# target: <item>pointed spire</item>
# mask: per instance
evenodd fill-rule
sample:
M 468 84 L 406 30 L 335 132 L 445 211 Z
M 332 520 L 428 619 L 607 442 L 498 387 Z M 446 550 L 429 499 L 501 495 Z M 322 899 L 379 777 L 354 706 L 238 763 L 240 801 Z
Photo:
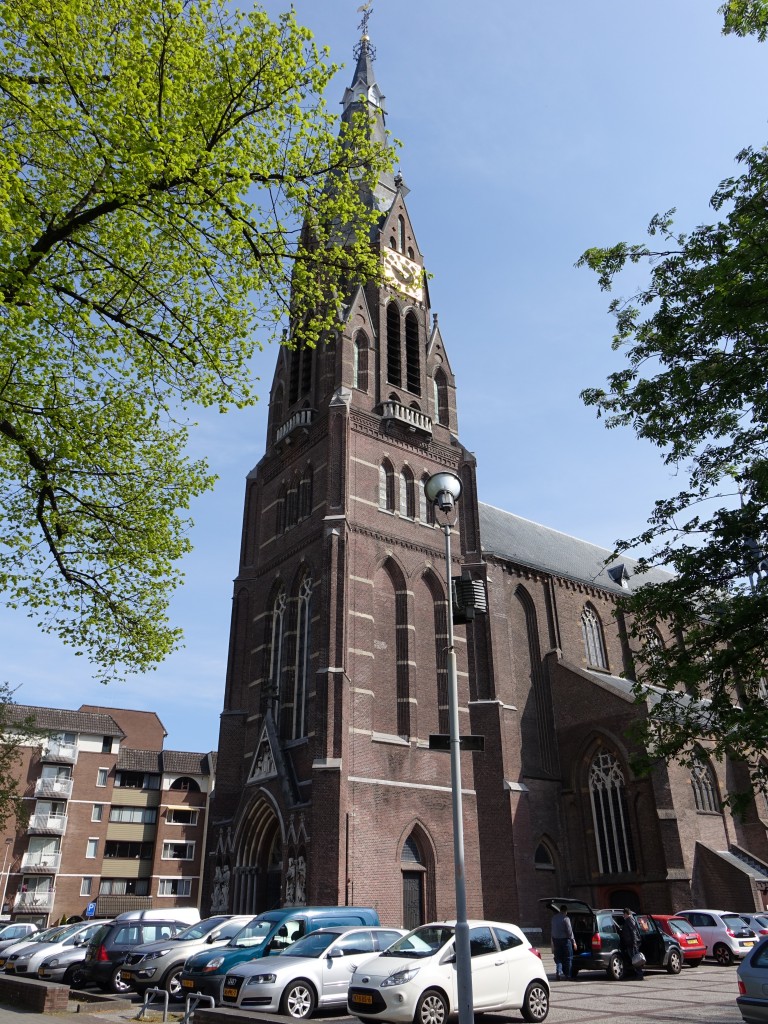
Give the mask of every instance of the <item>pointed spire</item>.
M 368 33 L 368 21 L 372 12 L 373 0 L 369 0 L 357 9 L 364 13 L 360 23 L 361 37 L 353 52 L 357 62 L 351 84 L 345 91 L 342 102 L 343 107 L 342 120 L 349 123 L 355 111 L 365 108 L 373 118 L 372 129 L 372 140 L 387 146 L 385 122 L 384 96 L 377 83 L 373 67 L 376 52 L 370 41 Z M 375 190 L 375 199 L 380 209 L 389 210 L 397 190 L 393 173 L 389 172 L 382 172 Z

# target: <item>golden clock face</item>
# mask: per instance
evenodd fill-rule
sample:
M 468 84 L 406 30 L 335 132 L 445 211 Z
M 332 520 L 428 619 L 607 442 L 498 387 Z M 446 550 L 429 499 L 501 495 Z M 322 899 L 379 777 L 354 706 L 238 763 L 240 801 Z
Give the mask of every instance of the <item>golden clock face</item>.
M 422 276 L 423 272 L 420 265 L 397 251 L 390 249 L 385 249 L 383 253 L 385 279 L 392 284 L 398 292 L 417 301 L 422 301 L 423 297 Z

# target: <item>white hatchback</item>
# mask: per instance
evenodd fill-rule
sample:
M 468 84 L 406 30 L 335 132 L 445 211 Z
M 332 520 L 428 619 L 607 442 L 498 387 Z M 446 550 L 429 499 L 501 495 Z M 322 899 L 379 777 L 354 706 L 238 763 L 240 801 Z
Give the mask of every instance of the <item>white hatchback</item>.
M 355 968 L 406 934 L 404 929 L 376 927 L 347 928 L 340 926 L 315 931 L 304 936 L 279 955 L 239 964 L 226 974 L 223 987 L 223 1006 L 277 1013 L 299 1019 L 309 1018 L 317 1008 L 345 1007 L 347 998 L 347 990 Z
M 458 1008 L 456 959 L 454 946 L 455 920 L 423 925 L 396 942 L 386 951 L 357 968 L 349 985 L 348 1010 L 365 1022 L 384 1021 L 399 1024 L 443 1024 Z M 470 920 L 469 928 L 474 1014 L 515 1009 L 529 1022 L 543 1022 L 549 1011 L 549 986 L 540 955 L 515 924 Z

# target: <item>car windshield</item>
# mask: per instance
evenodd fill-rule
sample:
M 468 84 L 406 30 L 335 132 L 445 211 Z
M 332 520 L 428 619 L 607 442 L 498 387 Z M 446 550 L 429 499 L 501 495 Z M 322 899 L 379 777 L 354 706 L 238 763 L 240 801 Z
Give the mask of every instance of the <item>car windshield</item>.
M 224 917 L 213 917 L 201 921 L 190 926 L 172 937 L 174 941 L 179 941 L 201 939 L 229 919 Z M 238 929 L 243 926 L 239 924 Z M 236 934 L 232 932 L 229 934 Z
M 296 942 L 282 953 L 282 957 L 314 957 L 321 956 L 324 952 L 342 933 L 341 931 L 330 932 L 326 931 L 317 931 L 305 936 Z
M 695 933 L 695 930 L 691 924 L 686 919 L 681 918 L 677 919 L 669 920 L 669 925 L 672 931 L 677 934 L 681 934 L 686 933 L 686 934 Z
M 746 924 L 742 918 L 737 914 L 733 913 L 734 914 L 723 914 L 722 919 L 728 928 L 738 931 L 747 928 Z
M 384 957 L 401 957 L 424 958 L 432 956 L 448 942 L 454 936 L 455 928 L 447 926 L 424 926 L 408 934 L 397 941 L 380 955 Z
M 260 945 L 274 926 L 276 922 L 271 920 L 263 919 L 256 919 L 240 930 L 229 942 L 229 946 L 240 948 Z
M 64 926 L 56 928 L 48 932 L 44 933 L 44 937 L 38 938 L 37 941 L 44 943 L 51 943 L 61 941 L 67 938 L 78 931 L 82 926 L 79 924 L 76 925 Z

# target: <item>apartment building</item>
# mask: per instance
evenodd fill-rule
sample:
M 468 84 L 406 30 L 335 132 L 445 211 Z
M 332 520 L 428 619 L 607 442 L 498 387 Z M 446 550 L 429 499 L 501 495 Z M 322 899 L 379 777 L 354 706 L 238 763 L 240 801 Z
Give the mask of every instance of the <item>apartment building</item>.
M 75 710 L 17 705 L 13 709 L 13 721 L 31 718 L 42 735 L 25 746 L 17 771 L 29 816 L 27 824 L 9 822 L 0 844 L 4 856 L 0 878 L 2 911 L 14 919 L 33 920 L 42 925 L 73 917 L 110 916 L 128 910 L 161 907 L 198 906 L 207 825 L 209 796 L 214 784 L 215 754 L 162 749 L 167 732 L 155 713 L 86 705 Z

